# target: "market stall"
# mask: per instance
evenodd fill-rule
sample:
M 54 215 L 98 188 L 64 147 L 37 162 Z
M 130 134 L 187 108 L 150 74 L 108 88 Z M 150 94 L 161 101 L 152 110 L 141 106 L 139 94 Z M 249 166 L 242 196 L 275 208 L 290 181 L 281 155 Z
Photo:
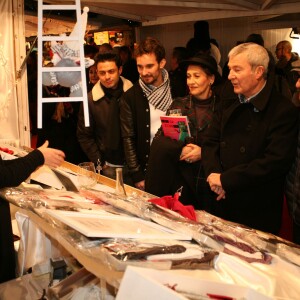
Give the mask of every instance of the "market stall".
M 78 166 L 66 163 L 54 172 L 49 169 L 39 171 L 31 176 L 34 182 L 23 184 L 16 188 L 8 188 L 1 190 L 1 197 L 22 209 L 16 214 L 21 238 L 18 256 L 20 275 L 26 274 L 30 268 L 39 272 L 29 282 L 49 273 L 48 267 L 40 268 L 50 259 L 62 258 L 69 265 L 71 256 L 93 276 L 86 280 L 81 279 L 87 275 L 76 275 L 80 278 L 76 286 L 72 280 L 73 288 L 68 292 L 73 293 L 86 286 L 114 287 L 109 297 L 120 299 L 138 299 L 143 286 L 149 299 L 160 293 L 169 297 L 163 299 L 191 299 L 209 294 L 214 294 L 238 299 L 242 294 L 245 299 L 297 299 L 300 291 L 299 281 L 300 269 L 299 249 L 294 244 L 274 236 L 222 220 L 202 211 L 196 211 L 193 217 L 184 217 L 174 210 L 186 214 L 185 208 L 172 197 L 167 198 L 175 204 L 172 211 L 154 203 L 153 196 L 125 186 L 126 195 L 115 192 L 115 181 L 97 174 L 80 174 Z M 53 296 L 66 291 L 69 283 L 62 280 L 58 285 L 54 284 L 46 291 Z M 98 183 L 88 188 L 82 188 L 78 180 L 80 176 L 94 177 Z M 64 176 L 65 180 L 58 180 L 57 172 Z M 70 191 L 70 181 L 78 191 Z M 36 291 L 42 293 L 43 289 L 36 284 Z M 79 273 L 73 270 L 71 276 Z M 203 290 L 201 286 L 211 287 Z M 57 186 L 58 181 L 62 187 Z

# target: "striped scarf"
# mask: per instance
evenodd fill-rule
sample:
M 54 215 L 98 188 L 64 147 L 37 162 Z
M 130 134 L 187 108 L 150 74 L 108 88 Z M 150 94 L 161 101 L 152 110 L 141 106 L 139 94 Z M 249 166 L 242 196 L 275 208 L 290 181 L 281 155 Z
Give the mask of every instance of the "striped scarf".
M 145 84 L 141 79 L 140 77 L 139 82 L 139 83 L 149 102 L 151 104 L 157 109 L 158 109 L 164 112 L 167 111 L 167 110 L 172 102 L 172 98 L 170 89 L 170 85 L 168 72 L 164 69 L 162 69 L 163 83 L 159 86 L 154 88 L 154 89 Z

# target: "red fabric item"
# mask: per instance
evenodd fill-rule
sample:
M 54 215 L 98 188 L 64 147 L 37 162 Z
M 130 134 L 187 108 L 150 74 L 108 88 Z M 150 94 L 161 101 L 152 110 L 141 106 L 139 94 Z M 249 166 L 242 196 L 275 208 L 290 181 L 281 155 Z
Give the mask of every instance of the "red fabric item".
M 194 208 L 191 204 L 186 206 L 182 204 L 179 200 L 180 193 L 175 193 L 174 197 L 170 196 L 164 196 L 160 198 L 155 198 L 147 200 L 153 203 L 176 212 L 185 217 L 191 220 L 196 221 L 196 216 Z
M 289 214 L 286 198 L 284 196 L 284 201 L 282 215 L 282 223 L 281 228 L 279 234 L 280 237 L 289 241 L 293 241 L 293 223 L 291 218 Z

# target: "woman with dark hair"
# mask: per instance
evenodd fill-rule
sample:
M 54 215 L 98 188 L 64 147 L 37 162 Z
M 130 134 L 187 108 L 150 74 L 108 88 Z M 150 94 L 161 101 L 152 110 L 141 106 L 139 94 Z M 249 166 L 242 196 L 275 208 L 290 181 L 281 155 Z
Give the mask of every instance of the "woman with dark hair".
M 213 195 L 210 190 L 203 175 L 201 160 L 201 146 L 206 130 L 209 126 L 213 115 L 217 106 L 218 99 L 214 90 L 214 86 L 221 81 L 218 71 L 217 63 L 213 57 L 204 54 L 200 54 L 182 62 L 182 66 L 186 69 L 187 80 L 187 84 L 190 94 L 184 97 L 175 99 L 167 111 L 167 115 L 171 115 L 175 112 L 188 117 L 188 123 L 190 130 L 191 136 L 182 141 L 173 140 L 165 136 L 160 128 L 152 143 L 146 179 L 146 191 L 158 196 L 163 196 L 173 194 L 183 186 L 180 201 L 185 204 L 191 204 L 197 209 L 201 209 L 212 210 L 210 203 L 210 199 Z
M 99 80 L 98 74 L 97 71 L 97 66 L 94 64 L 88 68 L 88 77 L 87 88 L 87 92 L 90 92 L 94 86 Z

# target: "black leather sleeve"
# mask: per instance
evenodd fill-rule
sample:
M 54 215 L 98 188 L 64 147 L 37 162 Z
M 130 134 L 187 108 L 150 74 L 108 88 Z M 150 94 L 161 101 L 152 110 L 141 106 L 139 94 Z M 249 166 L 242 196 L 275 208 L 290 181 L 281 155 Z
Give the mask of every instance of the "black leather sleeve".
M 125 156 L 129 171 L 131 174 L 132 178 L 135 183 L 144 180 L 144 173 L 141 169 L 140 165 L 138 161 L 136 139 L 136 129 L 134 123 L 134 111 L 130 104 L 129 98 L 126 92 L 121 99 L 120 104 L 120 118 L 121 132 L 123 140 Z

